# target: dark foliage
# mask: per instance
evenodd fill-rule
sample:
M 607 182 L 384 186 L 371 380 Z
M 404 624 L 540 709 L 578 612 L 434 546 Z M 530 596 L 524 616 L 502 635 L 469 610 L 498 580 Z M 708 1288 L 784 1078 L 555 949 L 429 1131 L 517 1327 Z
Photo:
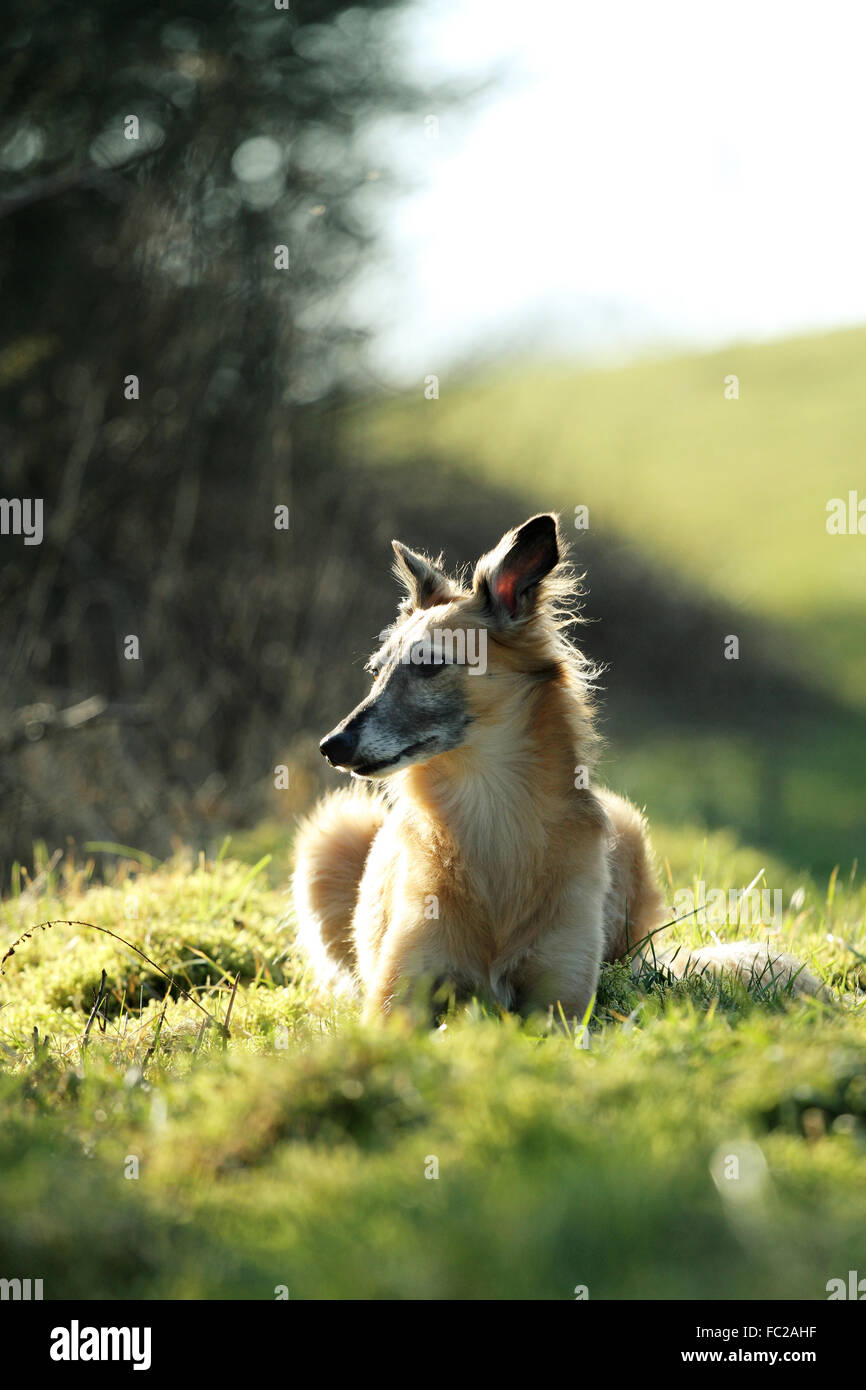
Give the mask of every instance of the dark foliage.
M 33 836 L 117 838 L 165 850 L 171 833 L 213 816 L 241 817 L 258 803 L 278 754 L 304 720 L 310 695 L 301 679 L 309 637 L 310 584 L 299 580 L 342 524 L 349 543 L 357 520 L 343 512 L 332 410 L 351 374 L 357 334 L 342 320 L 337 302 L 370 242 L 362 197 L 385 185 L 358 149 L 358 135 L 371 114 L 411 109 L 419 96 L 395 75 L 387 4 L 311 0 L 285 11 L 264 0 L 126 6 L 107 0 L 62 4 L 14 0 L 5 8 L 0 66 L 0 273 L 4 308 L 0 352 L 0 448 L 3 498 L 43 498 L 45 539 L 37 547 L 12 534 L 0 537 L 0 721 L 2 821 L 0 860 L 29 855 Z M 55 713 L 96 695 L 109 706 L 72 736 Z M 275 507 L 290 508 L 289 531 L 275 529 Z M 275 268 L 277 246 L 288 247 L 289 270 Z M 123 655 L 130 634 L 140 641 L 137 661 Z

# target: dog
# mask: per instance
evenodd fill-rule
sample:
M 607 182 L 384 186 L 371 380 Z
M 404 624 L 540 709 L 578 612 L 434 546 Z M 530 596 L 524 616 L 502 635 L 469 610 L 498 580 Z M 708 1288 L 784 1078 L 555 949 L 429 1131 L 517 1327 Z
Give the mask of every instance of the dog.
M 398 1001 L 418 1000 L 440 1018 L 442 1001 L 477 999 L 525 1017 L 552 1007 L 568 1019 L 585 1020 L 594 998 L 602 965 L 628 955 L 638 960 L 666 916 L 644 817 L 630 802 L 594 782 L 599 745 L 594 718 L 595 671 L 568 638 L 580 592 L 568 565 L 555 514 L 539 514 L 506 534 L 464 581 L 448 578 L 441 566 L 394 540 L 395 572 L 406 592 L 397 616 L 368 665 L 373 684 L 367 696 L 319 745 L 332 766 L 353 776 L 353 785 L 324 797 L 298 831 L 293 889 L 299 937 L 320 986 L 340 991 L 361 986 L 364 1021 L 388 1015 Z M 685 953 L 668 949 L 653 953 L 672 974 L 730 970 L 746 979 L 768 971 L 807 993 L 822 993 L 820 984 L 787 955 L 770 956 L 765 946 L 739 942 Z

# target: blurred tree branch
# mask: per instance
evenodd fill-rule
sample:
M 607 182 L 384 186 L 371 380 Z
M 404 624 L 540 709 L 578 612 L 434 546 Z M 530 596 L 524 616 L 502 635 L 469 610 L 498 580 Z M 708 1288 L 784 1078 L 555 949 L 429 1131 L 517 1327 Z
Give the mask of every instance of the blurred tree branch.
M 143 705 L 112 704 L 100 696 L 92 696 L 72 706 L 59 710 L 44 702 L 25 707 L 15 712 L 4 725 L 0 725 L 0 753 L 9 753 L 58 733 L 73 732 L 96 722 L 132 725 L 148 724 L 152 718 L 151 712 Z

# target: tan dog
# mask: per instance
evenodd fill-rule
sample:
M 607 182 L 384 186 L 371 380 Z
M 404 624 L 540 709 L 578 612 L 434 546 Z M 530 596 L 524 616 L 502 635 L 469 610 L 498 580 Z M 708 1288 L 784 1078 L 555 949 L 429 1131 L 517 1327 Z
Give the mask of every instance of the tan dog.
M 396 571 L 408 591 L 397 620 L 368 666 L 375 680 L 368 696 L 321 744 L 323 755 L 362 783 L 324 798 L 299 831 L 294 888 L 300 939 L 322 984 L 361 983 L 365 1019 L 386 1013 L 403 992 L 481 998 L 523 1014 L 560 1004 L 567 1018 L 583 1019 L 596 989 L 601 963 L 621 956 L 665 920 L 665 904 L 655 882 L 644 819 L 631 803 L 591 782 L 597 745 L 589 694 L 593 673 L 564 634 L 574 615 L 566 605 L 573 596 L 553 515 L 537 515 L 509 534 L 475 568 L 469 589 L 451 580 L 434 564 L 395 541 Z M 747 974 L 768 965 L 765 949 L 735 942 L 734 947 L 695 953 L 674 964 L 677 975 L 697 964 Z M 369 779 L 383 780 L 384 790 L 369 790 Z

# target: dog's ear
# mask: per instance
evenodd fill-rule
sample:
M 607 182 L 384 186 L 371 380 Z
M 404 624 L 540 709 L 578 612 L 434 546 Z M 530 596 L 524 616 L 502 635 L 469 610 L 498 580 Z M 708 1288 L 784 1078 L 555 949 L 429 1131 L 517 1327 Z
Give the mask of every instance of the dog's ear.
M 505 625 L 518 622 L 530 616 L 535 607 L 539 584 L 555 568 L 560 558 L 556 517 L 552 514 L 539 514 L 504 536 L 496 548 L 479 561 L 473 576 L 473 589 L 493 613 L 495 620 Z
M 395 557 L 394 573 L 407 590 L 408 605 L 410 609 L 421 609 L 448 602 L 454 595 L 450 582 L 438 567 L 438 563 L 433 563 L 396 540 L 392 540 Z

